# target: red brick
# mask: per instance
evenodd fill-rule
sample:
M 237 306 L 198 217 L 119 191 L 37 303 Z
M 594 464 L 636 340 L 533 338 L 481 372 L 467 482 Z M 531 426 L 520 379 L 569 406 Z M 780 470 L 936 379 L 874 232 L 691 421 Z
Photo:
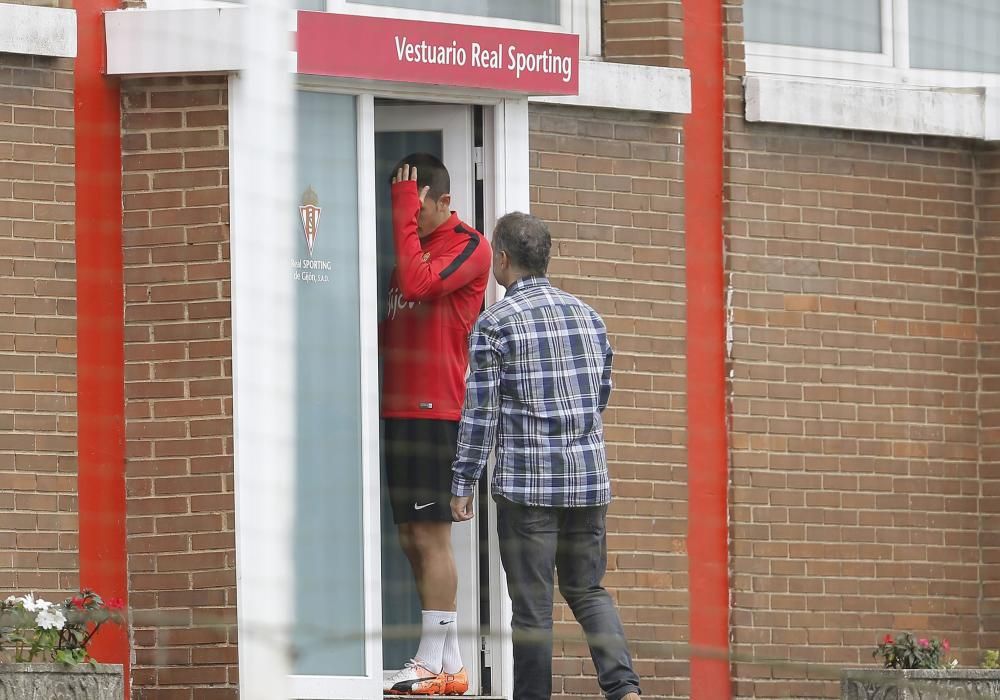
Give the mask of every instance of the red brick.
M 8 492 L 0 502 L 0 546 L 8 552 L 0 579 L 7 590 L 35 590 L 51 600 L 78 583 L 77 539 L 60 537 L 74 528 L 77 512 L 75 473 L 76 431 L 75 408 L 75 304 L 65 304 L 75 293 L 75 271 L 65 262 L 75 260 L 75 243 L 69 236 L 56 243 L 57 229 L 74 220 L 74 171 L 64 164 L 73 161 L 73 63 L 2 53 L 0 63 L 0 183 L 0 404 L 6 413 L 0 420 L 0 478 Z
M 169 609 L 179 624 L 192 625 L 194 611 L 209 606 L 232 619 L 236 597 L 221 590 L 203 590 L 207 584 L 235 588 L 233 519 L 214 512 L 199 512 L 223 498 L 224 512 L 232 514 L 232 439 L 229 318 L 226 283 L 230 274 L 223 246 L 228 240 L 227 150 L 218 146 L 226 142 L 225 78 L 212 78 L 201 83 L 178 80 L 126 82 L 127 104 L 138 107 L 123 114 L 124 131 L 147 137 L 150 148 L 170 150 L 128 158 L 127 171 L 150 170 L 152 177 L 128 180 L 125 239 L 134 256 L 126 259 L 125 279 L 137 292 L 128 295 L 126 363 L 138 373 L 127 386 L 130 496 L 129 511 L 133 594 L 157 594 L 147 605 Z M 136 689 L 145 698 L 236 698 L 236 637 L 213 629 L 165 629 L 154 608 L 153 615 L 136 621 Z M 179 660 L 175 666 L 155 651 L 165 647 Z M 187 661 L 204 645 L 211 645 L 192 663 Z

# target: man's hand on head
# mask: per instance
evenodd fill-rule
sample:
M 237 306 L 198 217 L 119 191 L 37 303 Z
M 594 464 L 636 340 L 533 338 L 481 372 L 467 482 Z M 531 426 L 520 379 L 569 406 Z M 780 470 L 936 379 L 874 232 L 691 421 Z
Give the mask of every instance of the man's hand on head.
M 408 164 L 404 164 L 397 172 L 392 180 L 392 184 L 395 184 L 399 182 L 412 181 L 416 184 L 417 178 L 417 168 L 415 167 L 411 168 Z M 422 205 L 429 190 L 429 186 L 426 186 L 419 191 L 419 199 Z

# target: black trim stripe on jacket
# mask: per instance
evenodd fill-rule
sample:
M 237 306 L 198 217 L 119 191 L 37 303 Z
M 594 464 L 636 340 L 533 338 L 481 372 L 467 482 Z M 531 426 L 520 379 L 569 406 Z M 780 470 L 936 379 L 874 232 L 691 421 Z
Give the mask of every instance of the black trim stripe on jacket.
M 454 258 L 450 264 L 439 273 L 440 279 L 444 280 L 458 270 L 463 263 L 469 259 L 479 244 L 479 237 L 475 232 L 470 231 L 460 224 L 454 228 L 455 233 L 469 235 L 469 240 L 465 247 L 459 255 Z

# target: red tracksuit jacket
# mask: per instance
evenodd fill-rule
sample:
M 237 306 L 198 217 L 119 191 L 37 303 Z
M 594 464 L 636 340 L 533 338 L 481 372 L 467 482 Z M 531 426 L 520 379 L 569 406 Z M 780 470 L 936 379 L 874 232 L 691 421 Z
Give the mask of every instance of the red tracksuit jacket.
M 492 262 L 490 246 L 482 234 L 460 221 L 454 211 L 448 220 L 427 237 L 420 239 L 417 233 L 417 216 L 420 206 L 416 183 L 411 180 L 392 185 L 393 225 L 396 265 L 390 280 L 388 314 L 380 327 L 380 348 L 383 360 L 383 374 L 381 415 L 385 418 L 405 418 L 459 420 L 463 402 L 468 361 L 468 339 L 471 327 L 481 310 Z

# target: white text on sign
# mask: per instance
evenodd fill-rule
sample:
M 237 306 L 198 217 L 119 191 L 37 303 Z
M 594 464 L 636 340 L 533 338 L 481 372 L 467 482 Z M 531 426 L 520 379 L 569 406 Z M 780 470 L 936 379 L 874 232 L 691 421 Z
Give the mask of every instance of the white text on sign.
M 453 40 L 450 45 L 431 44 L 425 41 L 413 43 L 405 36 L 396 35 L 395 44 L 398 60 L 413 63 L 463 67 L 470 64 L 469 60 L 471 55 L 471 66 L 476 68 L 513 71 L 518 79 L 524 73 L 559 74 L 563 82 L 569 83 L 572 79 L 573 63 L 571 57 L 557 55 L 550 49 L 537 53 L 525 53 L 518 50 L 516 44 L 505 47 L 503 43 L 498 43 L 495 48 L 483 46 L 476 42 L 471 43 L 470 50 L 458 45 L 457 41 Z

